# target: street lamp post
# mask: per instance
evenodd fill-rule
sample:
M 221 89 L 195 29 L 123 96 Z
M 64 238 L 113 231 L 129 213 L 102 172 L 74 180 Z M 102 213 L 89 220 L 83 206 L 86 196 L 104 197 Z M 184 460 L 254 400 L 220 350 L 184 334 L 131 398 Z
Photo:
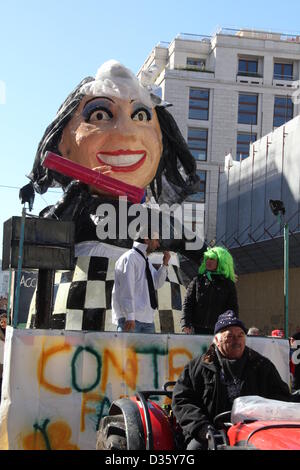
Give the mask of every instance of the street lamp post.
M 284 226 L 284 289 L 285 311 L 285 336 L 287 340 L 289 336 L 288 333 L 289 305 L 289 250 L 289 227 L 287 223 L 285 223 Z
M 289 336 L 288 332 L 289 324 L 289 227 L 287 221 L 284 224 L 284 327 L 285 337 L 287 340 Z M 285 208 L 283 202 L 279 200 L 269 200 L 269 204 L 272 212 L 278 219 L 279 223 L 281 227 L 283 217 L 285 213 Z

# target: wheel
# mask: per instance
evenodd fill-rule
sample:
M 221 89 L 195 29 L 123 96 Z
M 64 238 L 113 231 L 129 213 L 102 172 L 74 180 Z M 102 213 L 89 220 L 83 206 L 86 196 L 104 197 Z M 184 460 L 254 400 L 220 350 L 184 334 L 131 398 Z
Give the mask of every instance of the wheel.
M 119 415 L 109 416 L 104 417 L 100 422 L 99 430 L 97 434 L 96 450 L 127 450 L 127 441 L 126 436 L 124 419 L 122 414 Z

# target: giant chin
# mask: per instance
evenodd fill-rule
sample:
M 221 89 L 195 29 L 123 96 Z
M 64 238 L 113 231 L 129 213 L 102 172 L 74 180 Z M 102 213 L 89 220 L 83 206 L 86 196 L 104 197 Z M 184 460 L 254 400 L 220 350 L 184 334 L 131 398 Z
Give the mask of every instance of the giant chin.
M 149 167 L 147 172 L 147 168 L 140 168 L 139 170 L 132 172 L 125 173 L 123 172 L 116 172 L 112 171 L 112 172 L 108 174 L 115 179 L 134 186 L 145 189 L 151 182 L 155 176 L 155 174 L 152 170 L 150 173 L 149 169 Z
M 148 183 L 143 184 L 144 180 L 144 175 L 138 174 L 140 175 L 135 175 L 131 173 L 125 173 L 115 172 L 111 171 L 107 176 L 113 179 L 117 182 L 124 183 L 130 185 L 132 190 L 134 191 L 134 188 L 139 188 L 140 190 L 144 190 Z M 118 199 L 121 194 L 113 194 L 113 193 L 99 188 L 92 185 L 88 185 L 92 194 L 95 194 L 101 196 L 106 196 L 110 199 Z M 130 197 L 128 196 L 128 197 L 130 201 Z M 143 179 L 140 177 L 143 176 Z

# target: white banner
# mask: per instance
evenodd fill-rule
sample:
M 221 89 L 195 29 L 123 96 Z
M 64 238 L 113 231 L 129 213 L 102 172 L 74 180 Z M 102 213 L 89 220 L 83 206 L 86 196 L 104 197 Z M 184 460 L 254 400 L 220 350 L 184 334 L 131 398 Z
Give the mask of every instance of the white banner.
M 107 414 L 112 401 L 122 396 L 131 396 L 136 390 L 161 388 L 165 382 L 176 380 L 185 365 L 192 357 L 205 352 L 212 339 L 208 336 L 156 335 L 121 333 L 76 332 L 61 330 L 20 330 L 7 327 L 4 360 L 4 371 L 0 417 L 0 449 L 50 450 L 69 449 L 95 449 L 96 433 L 100 419 Z M 252 337 L 247 339 L 249 345 L 271 359 L 278 369 L 283 379 L 289 383 L 289 344 L 284 340 Z

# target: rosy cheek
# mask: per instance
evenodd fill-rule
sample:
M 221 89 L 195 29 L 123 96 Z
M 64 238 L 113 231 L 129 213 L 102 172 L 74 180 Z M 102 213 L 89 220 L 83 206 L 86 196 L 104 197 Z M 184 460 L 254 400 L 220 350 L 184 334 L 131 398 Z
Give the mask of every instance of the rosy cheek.
M 107 132 L 105 132 L 101 131 L 94 126 L 90 125 L 87 125 L 89 126 L 80 131 L 76 132 L 76 136 L 75 138 L 77 147 L 78 146 L 85 146 L 92 145 L 90 146 L 96 145 L 101 148 L 101 145 L 103 141 L 107 138 Z

